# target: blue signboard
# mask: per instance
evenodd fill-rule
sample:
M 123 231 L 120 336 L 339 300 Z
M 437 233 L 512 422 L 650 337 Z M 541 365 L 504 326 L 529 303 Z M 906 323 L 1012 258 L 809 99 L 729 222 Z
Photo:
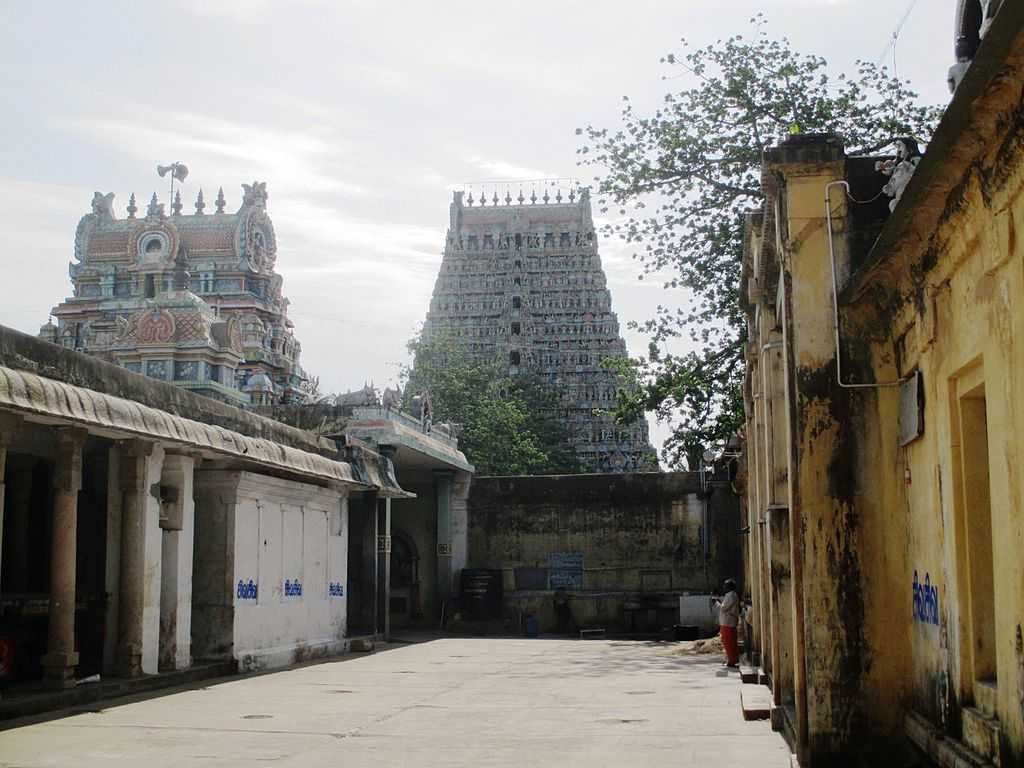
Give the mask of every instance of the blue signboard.
M 568 589 L 583 589 L 584 558 L 582 553 L 570 552 L 566 553 L 549 553 L 549 589 L 563 588 Z

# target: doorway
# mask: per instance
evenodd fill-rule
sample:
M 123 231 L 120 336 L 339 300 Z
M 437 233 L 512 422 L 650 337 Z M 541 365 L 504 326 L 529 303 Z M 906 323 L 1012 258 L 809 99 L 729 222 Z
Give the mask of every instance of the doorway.
M 402 531 L 392 531 L 391 574 L 389 609 L 393 626 L 407 626 L 422 615 L 419 603 L 420 580 L 419 575 L 419 556 L 414 540 Z
M 960 613 L 962 688 L 973 700 L 977 682 L 995 683 L 996 675 L 994 569 L 989 466 L 989 438 L 985 386 L 983 367 L 979 364 L 952 382 L 952 460 L 955 478 L 957 549 L 956 553 L 959 591 L 965 598 Z

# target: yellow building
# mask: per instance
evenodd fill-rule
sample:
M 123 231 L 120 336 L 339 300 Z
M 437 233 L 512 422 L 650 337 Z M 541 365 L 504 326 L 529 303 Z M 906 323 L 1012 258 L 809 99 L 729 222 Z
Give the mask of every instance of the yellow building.
M 887 196 L 872 200 L 887 180 L 869 159 L 846 156 L 839 136 L 799 134 L 765 154 L 763 174 L 767 204 L 748 218 L 741 291 L 749 320 L 746 393 L 746 502 L 750 528 L 747 556 L 753 647 L 773 686 L 773 723 L 788 736 L 803 766 L 910 765 L 923 754 L 938 765 L 1024 765 L 1024 473 L 1018 441 L 1024 425 L 1024 4 L 971 2 L 958 7 L 958 65 L 950 74 L 958 88 L 937 131 L 890 215 Z

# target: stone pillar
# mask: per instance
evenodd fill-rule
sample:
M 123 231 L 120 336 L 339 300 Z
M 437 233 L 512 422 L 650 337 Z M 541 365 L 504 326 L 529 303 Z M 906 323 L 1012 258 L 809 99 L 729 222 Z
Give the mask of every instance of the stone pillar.
M 120 571 L 122 516 L 122 494 L 120 470 L 121 447 L 114 443 L 108 450 L 107 504 L 106 515 L 106 552 L 104 586 L 106 601 L 104 621 L 104 642 L 102 664 L 103 675 L 112 675 L 116 668 L 116 660 L 119 617 L 120 591 L 119 587 Z
M 163 467 L 163 483 L 175 491 L 174 498 L 167 499 L 163 506 L 165 514 L 161 518 L 162 538 L 160 610 L 160 669 L 186 670 L 191 664 L 191 629 L 192 573 L 195 505 L 193 484 L 195 460 L 192 456 L 170 454 L 165 457 Z
M 769 618 L 772 636 L 776 638 L 790 638 L 793 634 L 793 588 L 791 574 L 791 539 L 789 511 L 785 505 L 773 505 L 767 511 L 769 526 L 769 565 L 770 603 Z M 773 702 L 777 705 L 792 705 L 795 701 L 794 674 L 794 662 L 791 643 L 777 642 L 772 645 L 772 658 Z
M 454 474 L 450 504 L 449 521 L 449 541 L 451 546 L 450 575 L 453 593 L 458 592 L 461 572 L 466 566 L 468 558 L 468 502 L 472 473 L 460 471 Z
M 376 619 L 375 634 L 382 636 L 384 640 L 388 640 L 390 633 L 390 617 L 389 613 L 390 581 L 391 525 L 391 498 L 385 498 L 377 500 L 376 511 L 377 548 L 376 589 Z
M 377 580 L 379 555 L 377 551 L 378 521 L 377 509 L 378 505 L 378 495 L 376 491 L 370 491 L 362 496 L 359 513 L 362 521 L 362 561 L 359 565 L 359 618 L 360 630 L 374 634 L 378 625 L 377 614 Z M 350 517 L 353 510 L 350 504 Z
M 56 465 L 55 465 L 49 612 L 47 653 L 42 660 L 46 681 L 50 686 L 61 688 L 73 686 L 75 669 L 78 663 L 78 655 L 75 651 L 75 615 L 77 555 L 76 548 L 78 497 L 82 482 L 82 454 L 87 432 L 75 429 L 59 429 L 57 433 Z
M 437 520 L 437 597 L 439 604 L 445 604 L 446 619 L 452 595 L 452 550 L 451 527 L 451 508 L 454 472 L 446 470 L 434 471 Z
M 158 445 L 139 440 L 125 443 L 122 456 L 121 476 L 123 495 L 120 577 L 118 673 L 125 676 L 157 673 L 158 667 L 160 578 L 161 556 L 159 484 L 164 451 Z

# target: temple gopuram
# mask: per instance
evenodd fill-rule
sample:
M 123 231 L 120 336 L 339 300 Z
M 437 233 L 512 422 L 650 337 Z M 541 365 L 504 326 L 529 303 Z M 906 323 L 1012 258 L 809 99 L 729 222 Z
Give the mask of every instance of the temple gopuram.
M 600 412 L 614 407 L 617 390 L 625 385 L 614 372 L 601 367 L 603 359 L 627 356 L 600 258 L 588 190 L 569 183 L 565 197 L 554 182 L 545 182 L 542 196 L 533 190 L 528 199 L 520 189 L 515 199 L 507 185 L 501 199 L 495 186 L 491 199 L 456 190 L 450 209 L 450 224 L 444 253 L 424 327 L 424 336 L 446 334 L 456 338 L 481 359 L 499 360 L 512 375 L 529 372 L 540 376 L 560 392 L 559 416 L 569 428 L 573 448 L 587 472 L 618 472 L 656 470 L 658 466 L 645 418 L 622 426 Z
M 191 214 L 183 214 L 180 190 L 175 194 L 169 216 L 155 193 L 142 217 L 132 194 L 123 219 L 115 216 L 112 194 L 95 193 L 91 212 L 82 218 L 77 228 L 70 274 L 75 293 L 50 312 L 57 320 L 41 327 L 40 337 L 71 349 L 96 355 L 127 369 L 235 405 L 302 404 L 307 398 L 307 378 L 300 364 L 300 346 L 287 315 L 288 301 L 282 294 L 282 277 L 275 273 L 276 243 L 273 225 L 266 211 L 266 183 L 244 184 L 241 208 L 229 214 L 222 188 L 209 214 L 200 189 Z

